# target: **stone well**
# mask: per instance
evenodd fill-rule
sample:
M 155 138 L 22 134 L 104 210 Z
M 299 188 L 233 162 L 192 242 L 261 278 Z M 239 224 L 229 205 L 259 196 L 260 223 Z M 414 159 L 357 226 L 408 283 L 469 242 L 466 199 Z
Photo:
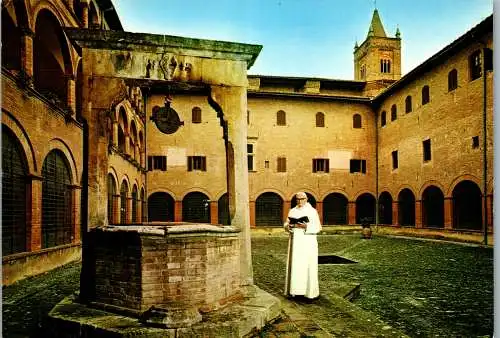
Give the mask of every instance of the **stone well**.
M 62 326 L 70 332 L 88 336 L 106 336 L 103 332 L 126 337 L 131 329 L 136 337 L 153 335 L 152 330 L 162 336 L 196 336 L 202 332 L 206 337 L 228 336 L 240 337 L 261 328 L 269 321 L 277 317 L 280 312 L 279 300 L 253 286 L 240 286 L 240 230 L 230 226 L 217 226 L 206 224 L 180 223 L 165 223 L 152 225 L 99 227 L 91 230 L 88 237 L 88 256 L 83 270 L 87 281 L 87 300 L 69 297 L 56 306 L 49 315 L 54 332 Z

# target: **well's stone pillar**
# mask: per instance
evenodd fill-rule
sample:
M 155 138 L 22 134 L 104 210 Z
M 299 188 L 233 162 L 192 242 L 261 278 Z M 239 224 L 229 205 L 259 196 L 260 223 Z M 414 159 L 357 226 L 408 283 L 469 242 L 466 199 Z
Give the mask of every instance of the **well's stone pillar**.
M 246 87 L 230 86 L 214 86 L 211 86 L 211 97 L 221 108 L 223 115 L 224 123 L 227 123 L 227 167 L 229 206 L 231 225 L 240 229 L 240 239 L 241 251 L 240 255 L 241 271 L 240 277 L 242 285 L 253 285 L 253 273 L 251 257 L 251 238 L 250 233 L 249 198 L 248 172 L 247 161 L 247 123 L 246 119 L 247 103 L 247 96 Z

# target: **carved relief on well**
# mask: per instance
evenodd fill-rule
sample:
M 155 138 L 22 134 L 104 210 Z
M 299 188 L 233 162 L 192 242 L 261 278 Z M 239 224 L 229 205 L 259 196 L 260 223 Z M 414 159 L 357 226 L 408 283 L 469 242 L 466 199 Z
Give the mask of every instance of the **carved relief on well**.
M 162 53 L 152 58 L 148 58 L 145 62 L 145 78 L 156 78 L 164 80 L 173 80 L 186 81 L 191 79 L 191 72 L 193 67 L 191 63 L 186 60 L 184 56 L 176 56 L 172 54 Z

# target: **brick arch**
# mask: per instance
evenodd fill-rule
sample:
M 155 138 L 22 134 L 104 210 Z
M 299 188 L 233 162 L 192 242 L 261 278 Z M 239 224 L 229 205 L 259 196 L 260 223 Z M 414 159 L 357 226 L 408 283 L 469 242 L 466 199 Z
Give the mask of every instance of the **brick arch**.
M 308 189 L 297 189 L 297 191 L 291 194 L 288 200 L 291 201 L 293 199 L 297 192 L 302 191 L 310 195 L 317 201 L 319 201 L 318 200 L 315 193 Z
M 379 197 L 381 193 L 385 191 L 391 194 L 391 196 L 393 196 L 397 195 L 394 191 L 393 189 L 389 188 L 389 186 L 382 186 L 378 188 L 379 192 Z
M 58 138 L 54 138 L 48 142 L 48 146 L 46 147 L 46 151 L 40 158 L 45 159 L 46 157 L 52 150 L 57 149 L 63 152 L 65 156 L 71 172 L 71 182 L 76 185 L 79 184 L 79 177 L 77 165 L 75 159 L 71 150 L 69 146 L 62 140 Z
M 482 193 L 481 181 L 482 180 L 473 175 L 468 174 L 464 174 L 464 175 L 457 176 L 451 183 L 447 190 L 446 189 L 446 193 L 445 197 L 452 197 L 453 191 L 458 184 L 465 180 L 468 180 L 474 182 L 478 186 Z M 443 192 L 445 191 L 443 188 Z
M 333 193 L 338 193 L 344 196 L 349 202 L 349 197 L 348 193 L 344 190 L 340 189 L 332 189 L 322 195 L 318 201 L 324 201 L 324 199 L 328 196 Z
M 214 193 L 215 198 L 214 201 L 218 201 L 223 195 L 227 193 L 227 189 L 222 189 L 224 190 L 221 190 L 215 194 Z
M 111 174 L 115 180 L 116 184 L 119 184 L 117 183 L 121 181 L 118 179 L 118 175 L 116 169 L 112 166 L 108 168 L 108 172 L 107 175 Z
M 127 194 L 127 195 L 130 194 L 131 190 L 131 183 L 129 178 L 127 174 L 124 174 L 120 180 L 118 182 L 118 192 L 119 190 L 120 192 L 123 181 L 125 181 L 127 184 L 128 189 Z
M 174 194 L 171 190 L 163 188 L 158 188 L 151 190 L 148 192 L 148 196 L 145 196 L 146 200 L 148 198 L 155 193 L 161 192 L 162 193 L 166 193 L 170 195 L 174 200 L 174 201 L 178 201 L 178 199 L 175 193 Z M 140 188 L 143 189 L 144 187 Z
M 376 199 L 376 195 L 373 191 L 366 189 L 358 191 L 354 194 L 352 199 L 348 199 L 349 202 L 356 202 L 361 195 L 366 194 L 366 193 L 371 195 L 375 197 Z
M 252 201 L 256 201 L 257 198 L 264 193 L 269 192 L 275 193 L 281 197 L 283 201 L 286 201 L 286 198 L 284 193 L 276 189 L 272 189 L 264 189 L 255 194 L 251 195 L 250 200 Z
M 34 8 L 30 29 L 37 34 L 36 29 L 36 24 L 39 16 L 41 12 L 47 11 L 57 20 L 59 27 L 59 37 L 62 49 L 61 52 L 63 54 L 64 68 L 65 75 L 75 75 L 75 61 L 71 52 L 70 51 L 72 45 L 63 30 L 64 27 L 73 27 L 72 23 L 64 19 L 65 18 L 52 3 L 46 1 L 42 1 Z
M 414 187 L 408 184 L 403 184 L 399 186 L 394 195 L 396 197 L 395 201 L 398 201 L 398 198 L 397 198 L 402 190 L 407 189 L 408 189 L 412 192 L 415 197 L 417 197 L 416 193 L 414 192 L 418 190 L 414 188 Z
M 2 125 L 4 125 L 12 131 L 16 136 L 23 148 L 27 162 L 29 172 L 33 173 L 37 172 L 37 163 L 33 146 L 25 129 L 13 115 L 2 109 Z
M 434 186 L 438 188 L 444 193 L 446 190 L 443 185 L 439 182 L 434 180 L 430 180 L 423 183 L 418 193 L 419 194 L 414 197 L 421 199 L 422 199 L 423 192 L 430 186 Z
M 213 200 L 212 197 L 213 196 L 209 191 L 204 188 L 200 187 L 194 187 L 184 191 L 182 195 L 181 202 L 189 193 L 196 192 L 200 192 L 206 195 L 209 199 L 211 201 Z

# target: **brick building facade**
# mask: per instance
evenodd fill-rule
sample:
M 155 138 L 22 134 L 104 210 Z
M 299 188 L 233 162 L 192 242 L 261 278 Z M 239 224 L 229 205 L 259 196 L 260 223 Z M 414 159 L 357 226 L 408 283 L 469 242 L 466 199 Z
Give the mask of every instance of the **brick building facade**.
M 80 41 L 86 30 L 124 31 L 110 0 L 18 0 L 2 3 L 2 240 L 4 284 L 56 267 L 78 257 L 82 228 L 111 224 L 137 224 L 146 221 L 186 221 L 227 224 L 230 219 L 224 123 L 205 92 L 193 90 L 153 91 L 150 83 L 131 81 L 112 76 L 135 63 L 132 54 L 110 52 L 106 54 Z M 483 219 L 492 233 L 493 167 L 493 75 L 492 69 L 493 19 L 489 17 L 401 78 L 401 36 L 388 37 L 376 9 L 365 40 L 354 52 L 354 80 L 342 80 L 254 75 L 248 77 L 246 101 L 248 138 L 247 145 L 250 226 L 280 226 L 294 202 L 293 195 L 300 190 L 305 191 L 318 210 L 323 224 L 359 224 L 365 219 L 378 224 L 459 231 L 483 231 Z M 165 105 L 166 95 L 170 106 L 183 122 L 173 134 L 160 132 L 155 121 L 155 112 Z M 147 72 L 155 70 L 148 63 Z M 231 73 L 229 67 L 220 74 Z M 191 83 L 181 76 L 180 82 Z

